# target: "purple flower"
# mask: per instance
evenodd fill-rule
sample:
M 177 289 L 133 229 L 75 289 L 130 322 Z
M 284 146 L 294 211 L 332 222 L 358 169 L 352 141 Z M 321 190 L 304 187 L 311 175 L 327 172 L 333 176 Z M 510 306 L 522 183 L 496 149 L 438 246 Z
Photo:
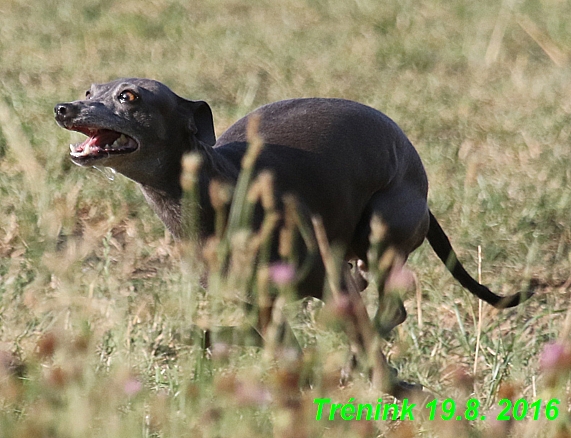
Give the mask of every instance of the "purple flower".
M 142 390 L 142 383 L 137 379 L 133 377 L 130 377 L 125 381 L 123 385 L 123 389 L 124 393 L 128 396 L 133 396 Z
M 271 279 L 276 285 L 280 286 L 284 286 L 288 285 L 292 283 L 295 277 L 295 270 L 294 266 L 288 263 L 282 262 L 276 262 L 269 266 L 269 274 Z
M 569 345 L 558 342 L 554 342 L 545 345 L 540 358 L 540 366 L 542 370 L 552 372 L 558 372 L 571 370 L 571 350 Z
M 385 283 L 385 287 L 387 291 L 406 291 L 412 289 L 415 283 L 414 275 L 412 271 L 401 264 L 396 264 L 391 270 Z

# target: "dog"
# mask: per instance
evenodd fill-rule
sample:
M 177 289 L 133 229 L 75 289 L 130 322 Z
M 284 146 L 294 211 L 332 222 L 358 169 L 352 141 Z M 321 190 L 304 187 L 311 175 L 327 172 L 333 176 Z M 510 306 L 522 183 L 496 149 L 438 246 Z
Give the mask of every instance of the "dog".
M 396 123 L 378 110 L 350 100 L 326 98 L 309 98 L 285 100 L 264 105 L 238 121 L 216 140 L 211 109 L 206 102 L 183 99 L 160 82 L 148 79 L 128 78 L 91 86 L 84 100 L 57 104 L 54 109 L 56 121 L 62 128 L 86 134 L 87 140 L 70 146 L 71 160 L 77 165 L 109 167 L 138 183 L 147 201 L 176 239 L 186 238 L 182 209 L 181 158 L 191 151 L 200 154 L 202 161 L 199 177 L 199 239 L 205 239 L 215 232 L 215 215 L 208 189 L 213 180 L 236 184 L 248 145 L 248 120 L 259 119 L 258 134 L 265 144 L 255 163 L 256 174 L 266 169 L 273 173 L 275 197 L 279 210 L 283 210 L 283 195 L 294 195 L 302 217 L 309 222 L 311 217 L 320 217 L 329 243 L 343 249 L 346 261 L 367 265 L 372 218 L 379 217 L 385 227 L 384 244 L 392 247 L 403 261 L 426 239 L 456 280 L 475 296 L 497 308 L 516 306 L 531 296 L 531 292 L 522 292 L 502 298 L 471 277 L 458 260 L 448 238 L 427 205 L 428 182 L 426 173 L 417 151 Z M 325 271 L 321 257 L 315 257 L 308 273 L 297 281 L 296 288 L 300 297 L 312 296 L 322 299 Z M 390 319 L 380 325 L 379 329 L 384 335 L 407 318 L 401 301 Z M 300 245 L 302 258 L 311 256 L 306 247 Z M 272 260 L 279 258 L 274 237 Z

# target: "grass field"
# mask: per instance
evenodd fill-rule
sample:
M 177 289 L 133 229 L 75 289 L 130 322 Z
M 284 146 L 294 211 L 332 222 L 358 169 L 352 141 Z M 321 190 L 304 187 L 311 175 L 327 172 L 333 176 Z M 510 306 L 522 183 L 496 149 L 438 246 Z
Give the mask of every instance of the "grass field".
M 446 1 L 374 0 L 200 0 L 194 1 L 78 0 L 0 1 L 0 438 L 11 437 L 432 437 L 571 436 L 569 409 L 571 356 L 569 302 L 571 291 L 571 3 L 563 0 Z M 326 307 L 312 301 L 302 312 L 300 303 L 289 303 L 285 310 L 306 353 L 303 366 L 258 348 L 221 345 L 207 358 L 189 325 L 213 326 L 244 323 L 234 284 L 222 281 L 219 288 L 200 289 L 197 264 L 172 239 L 148 207 L 135 184 L 123 177 L 74 166 L 68 159 L 68 144 L 80 138 L 57 127 L 52 117 L 54 103 L 81 98 L 90 84 L 127 76 L 150 77 L 166 83 L 181 96 L 208 101 L 213 109 L 217 134 L 258 105 L 286 98 L 308 96 L 344 97 L 371 105 L 392 117 L 414 142 L 425 164 L 430 182 L 429 202 L 468 270 L 476 276 L 480 245 L 482 281 L 499 294 L 513 293 L 533 281 L 538 294 L 525 305 L 502 312 L 483 305 L 480 319 L 477 301 L 454 281 L 426 244 L 410 256 L 409 265 L 417 275 L 420 299 L 412 291 L 405 296 L 409 317 L 383 348 L 403 379 L 422 384 L 441 400 L 452 399 L 464 416 L 467 399 L 476 399 L 485 421 L 430 420 L 417 414 L 413 420 L 316 421 L 316 398 L 329 398 L 335 403 L 375 403 L 382 396 L 363 374 L 355 373 L 347 384 L 339 386 L 340 370 L 348 359 L 348 342 Z M 502 398 L 542 403 L 536 421 L 531 406 L 525 418 L 509 422 L 496 421 Z M 550 399 L 561 400 L 558 415 L 544 408 Z M 311 368 L 312 386 L 297 385 Z

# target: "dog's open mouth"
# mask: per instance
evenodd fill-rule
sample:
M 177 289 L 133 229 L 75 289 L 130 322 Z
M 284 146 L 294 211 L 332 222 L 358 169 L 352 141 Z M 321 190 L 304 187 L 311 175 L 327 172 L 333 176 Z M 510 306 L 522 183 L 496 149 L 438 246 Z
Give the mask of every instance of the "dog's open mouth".
M 74 129 L 87 135 L 88 137 L 84 142 L 75 144 L 70 144 L 70 154 L 75 161 L 83 161 L 89 159 L 105 158 L 114 155 L 131 153 L 138 149 L 138 144 L 136 140 L 124 134 L 112 130 L 102 129 L 78 129 Z

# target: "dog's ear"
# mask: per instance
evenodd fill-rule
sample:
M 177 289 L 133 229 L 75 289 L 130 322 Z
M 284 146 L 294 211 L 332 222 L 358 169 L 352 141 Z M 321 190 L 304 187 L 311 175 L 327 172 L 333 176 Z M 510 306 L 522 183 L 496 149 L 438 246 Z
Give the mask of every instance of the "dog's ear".
M 203 101 L 192 101 L 180 98 L 180 106 L 188 120 L 188 128 L 198 140 L 208 145 L 213 146 L 216 141 L 212 113 L 211 109 L 207 103 Z

